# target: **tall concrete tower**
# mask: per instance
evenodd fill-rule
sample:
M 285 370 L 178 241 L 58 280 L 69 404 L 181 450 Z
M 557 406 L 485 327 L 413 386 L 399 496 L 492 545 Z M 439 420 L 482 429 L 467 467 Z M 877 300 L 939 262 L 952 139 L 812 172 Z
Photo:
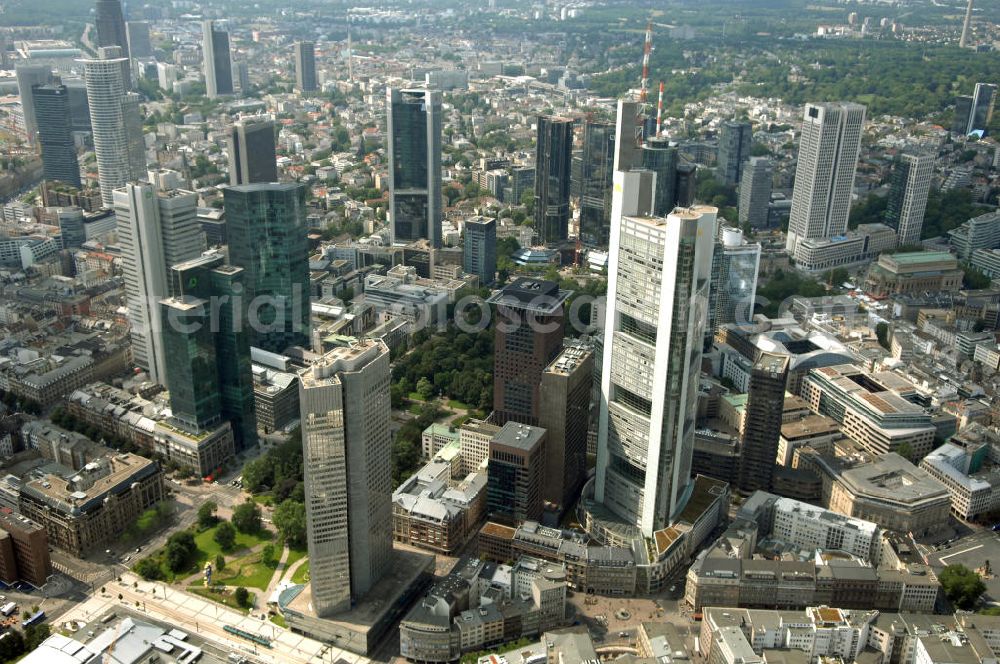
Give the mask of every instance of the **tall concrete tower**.
M 299 390 L 305 475 L 305 497 L 313 608 L 321 618 L 351 608 L 352 602 L 370 590 L 389 568 L 392 551 L 392 489 L 389 380 L 389 350 L 381 341 L 365 340 L 351 346 L 335 348 L 301 373 Z
M 843 234 L 847 230 L 854 180 L 866 111 L 865 106 L 854 103 L 853 102 L 807 104 L 804 111 L 786 247 L 790 254 L 795 254 L 801 241 L 813 238 L 829 238 Z

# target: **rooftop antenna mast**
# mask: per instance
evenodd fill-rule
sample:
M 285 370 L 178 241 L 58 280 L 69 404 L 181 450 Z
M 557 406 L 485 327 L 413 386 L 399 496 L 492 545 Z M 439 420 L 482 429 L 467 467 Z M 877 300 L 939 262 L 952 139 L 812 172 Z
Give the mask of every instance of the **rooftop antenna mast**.
M 658 99 L 655 132 L 655 136 L 659 137 L 661 133 L 663 110 L 664 82 L 660 80 Z

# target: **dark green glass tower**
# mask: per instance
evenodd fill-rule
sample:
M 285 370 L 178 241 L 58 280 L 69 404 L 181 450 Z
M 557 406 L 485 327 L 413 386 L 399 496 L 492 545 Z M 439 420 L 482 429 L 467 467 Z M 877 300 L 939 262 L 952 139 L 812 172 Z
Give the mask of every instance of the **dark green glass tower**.
M 305 186 L 297 183 L 259 183 L 225 188 L 224 192 L 230 264 L 244 268 L 244 284 L 248 306 L 247 319 L 251 345 L 277 354 L 294 345 L 310 347 L 310 294 L 307 233 L 305 207 Z
M 247 302 L 244 291 L 244 269 L 225 264 L 221 254 L 207 254 L 201 257 L 173 266 L 169 274 L 171 298 L 161 303 L 165 322 L 164 337 L 168 360 L 167 379 L 174 416 L 178 421 L 201 430 L 214 425 L 221 419 L 228 420 L 232 426 L 237 449 L 245 449 L 258 444 L 249 341 L 247 330 Z M 192 324 L 188 327 L 174 325 L 167 315 Z M 211 358 L 210 366 L 204 366 L 202 360 L 205 355 Z M 214 406 L 215 418 L 209 410 Z

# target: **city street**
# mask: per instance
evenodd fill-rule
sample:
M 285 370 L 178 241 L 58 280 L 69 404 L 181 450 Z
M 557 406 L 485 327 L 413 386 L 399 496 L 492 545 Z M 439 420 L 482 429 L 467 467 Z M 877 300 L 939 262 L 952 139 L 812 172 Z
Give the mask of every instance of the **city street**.
M 61 617 L 61 621 L 76 620 L 88 621 L 122 604 L 163 621 L 183 627 L 223 645 L 233 652 L 248 653 L 263 664 L 305 664 L 325 662 L 335 662 L 339 664 L 367 664 L 370 659 L 329 647 L 322 643 L 293 633 L 272 623 L 240 613 L 218 604 L 181 591 L 162 583 L 145 582 L 130 573 L 124 573 L 121 583 L 115 582 L 106 587 L 106 594 L 96 592 L 89 600 L 69 611 Z M 223 629 L 226 625 L 272 640 L 272 649 L 260 647 L 232 636 Z

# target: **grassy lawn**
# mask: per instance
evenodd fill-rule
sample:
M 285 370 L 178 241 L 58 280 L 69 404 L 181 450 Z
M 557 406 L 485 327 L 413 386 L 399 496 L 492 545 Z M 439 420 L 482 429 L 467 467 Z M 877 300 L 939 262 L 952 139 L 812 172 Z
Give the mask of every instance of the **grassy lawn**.
M 407 411 L 414 415 L 420 415 L 423 410 L 424 406 L 420 403 L 414 403 L 407 407 Z
M 242 612 L 246 610 L 244 607 L 240 607 L 236 602 L 232 590 L 224 589 L 217 590 L 213 588 L 208 588 L 201 586 L 192 585 L 187 587 L 187 591 L 199 596 L 224 605 Z
M 408 400 L 413 401 L 423 402 L 424 400 L 421 395 L 417 392 L 410 392 L 407 396 Z
M 457 400 L 448 400 L 448 406 L 454 409 L 463 410 L 469 411 L 473 408 L 469 405 Z
M 278 626 L 283 628 L 287 628 L 287 624 L 285 620 L 281 614 L 275 614 L 270 616 L 270 621 Z
M 293 574 L 291 580 L 293 584 L 304 584 L 308 580 L 309 566 L 309 562 L 307 561 L 298 567 L 296 571 Z
M 236 587 L 240 586 L 256 588 L 262 590 L 266 590 L 274 571 L 273 567 L 266 566 L 261 563 L 259 554 L 252 554 L 226 563 L 225 569 L 220 573 L 213 575 L 213 579 L 224 585 Z
M 195 535 L 195 541 L 201 554 L 198 562 L 202 564 L 206 561 L 213 561 L 218 554 L 226 555 L 214 538 L 214 535 L 217 525 L 209 529 Z M 262 543 L 273 539 L 273 535 L 270 531 L 262 530 L 256 534 L 246 534 L 237 532 L 236 543 L 232 552 L 238 552 L 246 549 L 250 549 Z
M 293 564 L 307 555 L 307 551 L 303 549 L 298 549 L 290 547 L 288 556 L 285 563 L 285 570 L 289 569 Z

